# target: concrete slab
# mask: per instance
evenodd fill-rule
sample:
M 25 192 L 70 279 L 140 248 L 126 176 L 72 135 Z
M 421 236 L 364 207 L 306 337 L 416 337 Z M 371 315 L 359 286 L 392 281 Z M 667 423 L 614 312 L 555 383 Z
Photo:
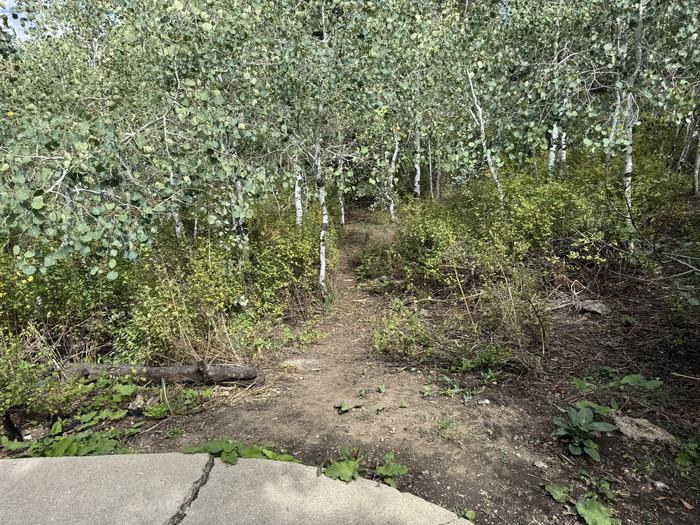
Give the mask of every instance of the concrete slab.
M 317 475 L 317 467 L 281 462 L 243 458 L 235 465 L 228 465 L 217 460 L 206 484 L 202 488 L 183 521 L 183 525 L 212 525 L 216 524 L 239 525 L 316 525 L 325 524 L 362 525 L 468 525 L 469 521 L 459 518 L 454 514 L 417 497 L 369 480 L 359 479 L 348 484 Z
M 174 454 L 100 456 L 96 457 L 37 458 L 0 461 L 0 522 L 4 525 L 89 524 L 167 524 L 188 500 L 212 465 L 208 455 Z

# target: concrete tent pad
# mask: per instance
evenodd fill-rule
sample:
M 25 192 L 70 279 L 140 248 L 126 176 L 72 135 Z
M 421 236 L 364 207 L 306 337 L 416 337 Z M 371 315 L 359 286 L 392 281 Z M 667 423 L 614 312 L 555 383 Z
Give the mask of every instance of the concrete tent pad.
M 281 462 L 242 458 L 236 465 L 227 465 L 217 460 L 207 483 L 200 491 L 183 521 L 183 525 L 209 525 L 213 524 L 246 525 L 319 525 L 324 524 L 363 525 L 407 525 L 470 524 L 452 513 L 417 497 L 365 479 L 358 479 L 348 484 L 317 475 L 317 467 Z
M 164 524 L 176 514 L 181 506 L 190 496 L 193 488 L 202 477 L 209 460 L 208 455 L 187 455 L 171 454 L 20 459 L 0 461 L 0 521 L 3 525 L 86 524 Z

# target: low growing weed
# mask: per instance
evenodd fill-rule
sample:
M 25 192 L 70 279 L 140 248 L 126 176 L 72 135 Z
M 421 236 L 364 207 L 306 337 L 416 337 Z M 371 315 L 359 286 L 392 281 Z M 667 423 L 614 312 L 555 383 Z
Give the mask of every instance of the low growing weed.
M 594 421 L 594 416 L 593 411 L 589 408 L 585 408 L 577 409 L 571 406 L 567 411 L 567 417 L 555 417 L 554 422 L 557 427 L 553 433 L 552 436 L 568 444 L 568 450 L 574 455 L 579 456 L 584 453 L 596 461 L 600 460 L 598 445 L 594 440 L 599 432 L 611 432 L 617 430 L 616 426 L 609 423 Z
M 222 437 L 197 446 L 187 447 L 181 451 L 186 454 L 201 453 L 206 453 L 219 458 L 224 462 L 231 464 L 236 464 L 239 458 L 262 459 L 297 463 L 300 461 L 290 454 L 278 453 L 268 448 L 257 445 L 248 446 Z

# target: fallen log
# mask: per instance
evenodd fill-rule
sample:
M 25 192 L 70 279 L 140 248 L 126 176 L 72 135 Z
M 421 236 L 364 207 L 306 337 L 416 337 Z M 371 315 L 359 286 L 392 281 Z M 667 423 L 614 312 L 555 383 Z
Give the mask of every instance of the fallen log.
M 188 382 L 214 384 L 242 380 L 255 380 L 258 375 L 256 368 L 230 365 L 208 365 L 204 363 L 193 365 L 167 366 L 151 367 L 147 366 L 95 364 L 85 363 L 71 363 L 66 366 L 65 372 L 70 377 L 82 377 L 88 379 L 97 379 L 102 376 L 123 377 L 135 377 L 155 381 L 161 381 L 177 383 Z

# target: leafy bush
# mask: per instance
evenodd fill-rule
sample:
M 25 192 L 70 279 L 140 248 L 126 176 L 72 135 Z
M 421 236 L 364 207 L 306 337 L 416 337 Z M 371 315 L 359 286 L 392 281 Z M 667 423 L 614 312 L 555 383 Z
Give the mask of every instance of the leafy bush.
M 372 344 L 374 349 L 395 358 L 412 359 L 424 359 L 429 354 L 432 340 L 429 333 L 420 320 L 414 310 L 407 306 L 399 299 L 394 299 L 391 304 L 389 309 L 378 321 L 373 328 L 372 337 Z
M 32 325 L 43 335 L 59 360 L 62 355 L 80 355 L 86 360 L 148 364 L 210 355 L 247 354 L 276 345 L 273 334 L 284 317 L 305 317 L 307 308 L 316 300 L 319 214 L 308 213 L 301 228 L 288 218 L 265 210 L 263 201 L 258 219 L 252 221 L 249 246 L 245 250 L 224 237 L 176 238 L 162 231 L 149 249 L 133 262 L 120 263 L 118 280 L 109 280 L 91 274 L 89 259 L 64 258 L 46 274 L 22 275 L 16 268 L 16 259 L 6 254 L 0 255 L 0 331 L 18 336 Z M 329 270 L 333 267 L 337 254 L 333 229 L 327 235 Z

